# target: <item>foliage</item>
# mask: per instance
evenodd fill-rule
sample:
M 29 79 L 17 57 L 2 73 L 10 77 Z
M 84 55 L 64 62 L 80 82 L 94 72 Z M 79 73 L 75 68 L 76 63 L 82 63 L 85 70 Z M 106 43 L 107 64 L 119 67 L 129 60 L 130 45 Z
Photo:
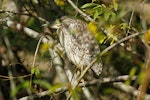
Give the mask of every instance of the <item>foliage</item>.
M 10 99 L 21 98 L 28 95 L 39 93 L 45 91 L 49 91 L 48 99 L 66 99 L 69 92 L 74 100 L 86 99 L 86 95 L 83 95 L 85 90 L 81 87 L 88 87 L 89 91 L 93 93 L 92 96 L 96 96 L 100 99 L 104 100 L 113 99 L 122 99 L 122 96 L 127 98 L 125 99 L 134 99 L 137 97 L 133 97 L 131 93 L 135 91 L 130 91 L 130 93 L 127 93 L 114 85 L 116 81 L 106 82 L 102 82 L 106 80 L 101 80 L 101 78 L 107 77 L 112 78 L 124 75 L 128 75 L 128 79 L 119 81 L 138 90 L 138 86 L 143 83 L 143 81 L 147 75 L 144 70 L 145 70 L 145 65 L 144 61 L 148 59 L 145 56 L 145 45 L 149 47 L 150 35 L 150 29 L 146 29 L 149 25 L 148 21 L 144 22 L 150 18 L 143 15 L 149 12 L 144 13 L 139 10 L 141 5 L 136 2 L 128 0 L 127 1 L 109 0 L 73 0 L 73 2 L 83 13 L 80 12 L 77 8 L 75 9 L 69 2 L 70 0 L 11 0 L 0 0 L 0 59 L 0 91 L 5 99 Z M 79 82 L 80 86 L 75 88 L 72 87 L 70 82 L 66 81 L 65 76 L 70 74 L 64 75 L 62 74 L 66 71 L 66 67 L 74 73 L 76 71 L 73 64 L 66 58 L 65 53 L 63 48 L 59 48 L 60 46 L 58 37 L 56 33 L 56 30 L 51 27 L 55 20 L 65 15 L 83 20 L 86 22 L 89 30 L 96 39 L 98 41 L 101 51 L 98 56 L 104 51 L 110 49 L 104 54 L 102 54 L 101 59 L 103 63 L 103 71 L 99 79 L 100 81 L 93 84 L 91 83 L 97 80 L 87 73 L 83 77 L 85 81 L 90 84 L 83 84 Z M 45 42 L 40 45 L 40 49 L 36 57 L 35 65 L 33 66 L 31 65 L 34 57 L 34 53 L 40 36 L 46 37 L 44 38 L 51 40 L 49 42 Z M 145 33 L 145 35 L 141 35 L 135 36 L 124 41 L 115 46 L 120 40 L 125 39 L 129 36 L 133 35 L 136 33 Z M 12 27 L 8 26 L 8 23 L 3 23 L 2 20 L 15 22 Z M 35 32 L 39 33 L 39 37 L 33 38 L 31 34 Z M 135 9 L 134 7 L 130 6 L 130 4 L 139 5 L 139 9 Z M 85 20 L 86 16 L 83 15 L 86 14 L 94 20 Z M 9 68 L 8 65 L 20 65 L 17 67 Z M 34 30 L 29 32 L 28 37 L 26 33 L 28 31 L 23 28 Z M 133 80 L 134 75 L 139 78 Z M 13 11 L 17 6 L 18 10 Z M 4 92 L 9 92 L 9 96 Z M 71 78 L 72 82 L 75 79 Z M 7 90 L 2 88 L 7 87 Z M 17 5 L 15 6 L 9 7 L 12 5 Z M 61 63 L 58 63 L 60 59 Z M 57 67 L 61 65 L 61 68 Z M 143 30 L 148 30 L 146 32 Z M 82 71 L 80 73 L 82 76 Z M 17 24 L 20 23 L 20 26 Z M 42 97 L 38 97 L 39 99 Z M 21 27 L 18 29 L 16 28 Z M 57 56 L 59 59 L 58 61 Z M 47 37 L 48 36 L 52 38 Z
M 144 38 L 144 40 L 146 44 L 148 44 L 150 40 L 150 30 L 149 30 L 145 33 Z
M 94 2 L 90 3 L 86 3 L 86 4 L 82 6 L 82 9 L 88 8 L 91 9 L 90 11 L 92 14 L 94 20 L 98 19 L 99 17 L 103 17 L 105 21 L 112 20 L 110 19 L 116 17 L 116 15 L 115 11 L 119 10 L 118 9 L 118 4 L 114 1 L 116 0 L 114 0 L 113 5 L 109 5 L 109 7 L 105 7 L 107 6 L 105 4 L 101 4 L 93 3 Z

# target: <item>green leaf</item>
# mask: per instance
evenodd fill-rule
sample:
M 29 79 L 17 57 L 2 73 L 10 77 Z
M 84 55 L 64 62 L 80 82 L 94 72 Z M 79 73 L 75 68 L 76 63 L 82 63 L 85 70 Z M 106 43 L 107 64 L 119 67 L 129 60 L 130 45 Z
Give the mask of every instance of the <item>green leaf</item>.
M 130 29 L 130 27 L 125 23 L 121 23 L 120 26 L 120 28 L 124 30 L 125 32 L 126 29 Z
M 94 21 L 99 15 L 98 10 L 96 10 L 94 14 Z
M 118 4 L 116 3 L 114 3 L 114 10 L 117 11 L 118 9 Z
M 137 68 L 135 67 L 133 67 L 130 72 L 129 74 L 132 78 L 134 76 L 137 70 Z
M 138 81 L 141 85 L 145 76 L 146 75 L 144 71 L 140 72 L 140 74 L 138 76 Z
M 35 76 L 38 77 L 40 76 L 40 71 L 37 67 L 35 70 Z
M 80 100 L 80 98 L 79 98 L 81 94 L 81 89 L 82 88 L 78 87 L 74 89 L 71 89 L 70 91 L 72 94 L 73 100 Z
M 56 84 L 54 85 L 50 88 L 52 92 L 56 91 L 56 89 L 60 88 L 64 85 L 60 84 Z
M 106 11 L 104 14 L 104 20 L 107 21 L 108 21 L 108 20 L 110 17 L 111 13 Z
M 96 1 L 97 0 L 92 0 L 92 3 Z
M 95 10 L 99 10 L 97 9 L 101 8 L 103 7 L 101 5 L 98 5 L 92 8 Z
M 111 11 L 111 16 L 114 17 L 116 16 L 116 13 L 112 12 Z
M 64 85 L 60 84 L 56 84 L 52 86 L 50 83 L 44 80 L 34 80 L 33 83 L 40 85 L 46 89 L 50 90 L 51 92 L 55 92 L 56 90 L 57 89 L 62 87 Z
M 129 75 L 129 79 L 127 80 L 126 80 L 125 84 L 130 85 L 131 83 L 131 79 L 135 74 L 137 70 L 137 67 L 133 67 L 130 71 Z
M 107 7 L 103 4 L 100 5 L 104 8 L 105 8 Z
M 12 92 L 11 90 L 11 97 L 15 97 L 15 96 L 18 92 L 20 88 L 16 87 L 15 90 L 14 88 Z
M 31 74 L 34 74 L 35 72 L 35 68 L 33 67 L 31 67 Z
M 115 42 L 114 38 L 112 38 L 110 45 L 111 45 Z
M 20 91 L 18 90 L 24 89 L 28 89 L 30 86 L 30 82 L 28 81 L 24 81 L 24 82 L 18 85 L 17 86 L 12 92 L 11 90 L 11 96 L 13 97 Z
M 104 43 L 104 41 L 105 41 L 107 37 L 101 32 L 97 33 L 95 35 L 96 40 L 99 41 L 100 44 Z
M 38 84 L 42 86 L 47 89 L 50 89 L 51 87 L 50 83 L 46 81 L 42 80 L 34 80 L 33 83 Z
M 92 7 L 97 6 L 99 4 L 92 3 L 89 3 L 85 4 L 81 7 L 82 9 Z
M 112 88 L 106 88 L 104 91 L 105 94 L 112 94 L 114 91 L 114 89 Z
M 39 77 L 40 73 L 40 70 L 38 68 L 32 67 L 31 70 L 31 74 L 35 74 L 36 77 Z

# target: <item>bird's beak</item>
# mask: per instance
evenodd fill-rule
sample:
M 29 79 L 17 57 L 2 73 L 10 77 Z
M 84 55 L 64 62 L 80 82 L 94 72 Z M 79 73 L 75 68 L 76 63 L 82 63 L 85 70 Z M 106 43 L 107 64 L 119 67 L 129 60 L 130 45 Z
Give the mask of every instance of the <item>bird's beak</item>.
M 59 28 L 61 24 L 59 20 L 56 20 L 51 26 L 51 28 L 56 29 L 58 29 Z

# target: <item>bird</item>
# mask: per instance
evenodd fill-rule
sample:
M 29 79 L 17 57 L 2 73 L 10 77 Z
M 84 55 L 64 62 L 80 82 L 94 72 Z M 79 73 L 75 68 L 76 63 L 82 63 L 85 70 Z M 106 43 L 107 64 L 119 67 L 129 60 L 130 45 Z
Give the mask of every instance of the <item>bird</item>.
M 87 23 L 79 19 L 71 18 L 67 16 L 64 16 L 60 18 L 59 21 L 57 20 L 56 24 L 53 25 L 53 28 L 57 29 L 56 34 L 57 32 L 60 43 L 64 49 L 67 56 L 70 62 L 71 62 L 75 65 L 79 67 L 82 66 L 82 67 L 86 67 L 96 58 L 98 53 L 100 53 L 100 50 L 99 45 L 94 36 L 90 31 Z M 94 75 L 99 76 L 101 74 L 102 70 L 102 65 L 101 61 L 98 61 L 94 63 L 90 70 L 90 71 L 94 72 Z

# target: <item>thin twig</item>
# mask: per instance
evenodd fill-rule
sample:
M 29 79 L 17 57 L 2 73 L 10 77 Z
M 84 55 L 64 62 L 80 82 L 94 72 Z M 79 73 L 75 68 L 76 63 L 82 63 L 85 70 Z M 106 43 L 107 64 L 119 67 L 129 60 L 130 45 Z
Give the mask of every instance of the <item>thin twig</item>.
M 112 78 L 113 77 L 109 78 L 111 77 L 100 79 L 95 79 L 89 82 L 81 83 L 80 82 L 78 86 L 81 87 L 87 87 L 92 86 L 96 84 L 100 84 L 111 83 L 116 86 L 115 84 L 117 84 L 117 82 L 123 82 L 129 79 L 130 76 L 128 75 L 122 75 L 124 76 L 120 76 Z M 64 92 L 68 91 L 68 87 L 66 86 L 63 87 L 57 88 L 52 94 L 52 92 L 48 90 L 49 91 L 44 91 L 35 95 L 28 96 L 18 99 L 21 100 L 29 100 L 27 99 L 33 97 L 33 98 L 37 97 L 41 97 L 47 95 L 52 95 L 57 93 Z M 137 90 L 134 89 L 134 91 L 130 91 L 130 93 L 134 94 L 136 92 L 137 94 Z M 130 79 L 132 80 L 136 80 L 137 78 L 137 76 L 135 76 Z M 128 93 L 129 89 L 128 92 L 126 88 L 121 88 L 122 90 Z M 133 95 L 136 96 L 138 95 Z M 147 96 L 149 95 L 144 95 Z M 131 89 L 131 86 L 130 87 Z
M 31 74 L 27 74 L 29 75 L 24 75 L 15 77 L 11 77 L 2 75 L 0 75 L 0 79 L 3 80 L 8 81 L 6 80 L 14 79 L 25 78 L 31 76 Z
M 108 47 L 103 51 L 98 55 L 101 56 L 102 56 L 107 52 L 116 46 L 125 41 L 131 38 L 138 36 L 140 33 L 136 33 L 136 34 L 131 35 L 122 39 L 119 41 Z M 73 88 L 74 90 L 76 88 L 81 80 L 87 72 L 93 65 L 97 60 L 97 58 L 96 58 L 89 64 L 90 65 L 86 67 L 81 74 L 77 80 L 78 81 L 75 81 Z M 68 98 L 69 99 L 71 95 L 71 92 Z
M 42 26 L 50 24 L 48 23 L 50 22 L 41 17 L 36 15 L 33 13 L 28 13 L 30 12 L 27 13 L 19 12 L 7 11 L 0 9 L 0 13 L 5 13 L 6 15 L 13 14 L 18 15 L 22 15 L 26 16 L 33 17 L 45 23 L 42 25 Z
M 80 13 L 83 18 L 88 21 L 94 21 L 91 17 L 78 8 L 71 0 L 67 0 L 74 9 L 79 13 Z
M 145 42 L 146 48 L 146 55 L 145 64 L 145 68 L 143 72 L 141 73 L 144 73 L 144 77 L 142 81 L 142 83 L 139 87 L 139 93 L 137 99 L 138 100 L 143 100 L 144 98 L 144 96 L 147 90 L 149 82 L 150 76 L 149 71 L 150 73 L 150 48 Z
M 137 33 L 130 35 L 122 39 L 108 47 L 100 53 L 100 56 L 104 55 L 106 53 L 113 48 L 119 44 L 125 41 L 135 37 L 141 34 L 137 32 Z
M 39 48 L 41 42 L 44 37 L 45 36 L 41 36 L 41 37 L 38 42 L 34 56 L 33 63 L 32 62 L 32 67 L 36 66 L 35 65 L 35 62 Z
M 41 36 L 41 37 L 38 42 L 34 56 L 33 63 L 32 64 L 32 68 L 35 68 L 35 62 L 39 48 L 41 42 L 44 37 L 45 36 Z M 31 87 L 32 83 L 32 79 L 35 72 L 33 74 L 31 70 L 30 84 Z
M 107 52 L 119 44 L 131 38 L 138 36 L 140 33 L 136 33 L 136 34 L 131 35 L 122 39 L 119 41 L 108 47 L 103 51 L 100 53 L 100 56 L 102 56 Z M 86 67 L 84 71 L 82 73 L 78 79 L 78 83 L 77 81 L 75 88 L 77 85 L 86 73 L 97 60 L 97 58 L 95 58 L 88 67 Z
M 60 80 L 62 84 L 64 84 L 68 83 L 68 77 L 67 79 L 66 74 L 63 68 L 63 64 L 61 59 L 59 55 L 56 51 L 51 48 L 49 48 L 49 52 L 52 58 L 53 66 L 56 70 L 57 76 L 58 74 L 58 77 Z M 13 21 L 4 19 L 0 19 L 0 26 L 1 24 L 6 26 L 17 31 L 21 31 L 22 33 L 22 31 L 27 35 L 35 39 L 38 39 L 43 35 L 39 33 L 27 27 L 26 27 L 19 23 L 17 23 Z M 43 43 L 50 43 L 48 44 L 52 45 L 56 44 L 56 42 L 50 35 L 46 35 L 42 40 Z M 66 94 L 67 96 L 67 93 Z
M 129 23 L 129 27 L 130 29 L 131 25 L 133 17 L 135 11 L 135 7 L 132 11 L 132 12 Z M 127 36 L 129 33 L 129 28 L 127 31 Z

